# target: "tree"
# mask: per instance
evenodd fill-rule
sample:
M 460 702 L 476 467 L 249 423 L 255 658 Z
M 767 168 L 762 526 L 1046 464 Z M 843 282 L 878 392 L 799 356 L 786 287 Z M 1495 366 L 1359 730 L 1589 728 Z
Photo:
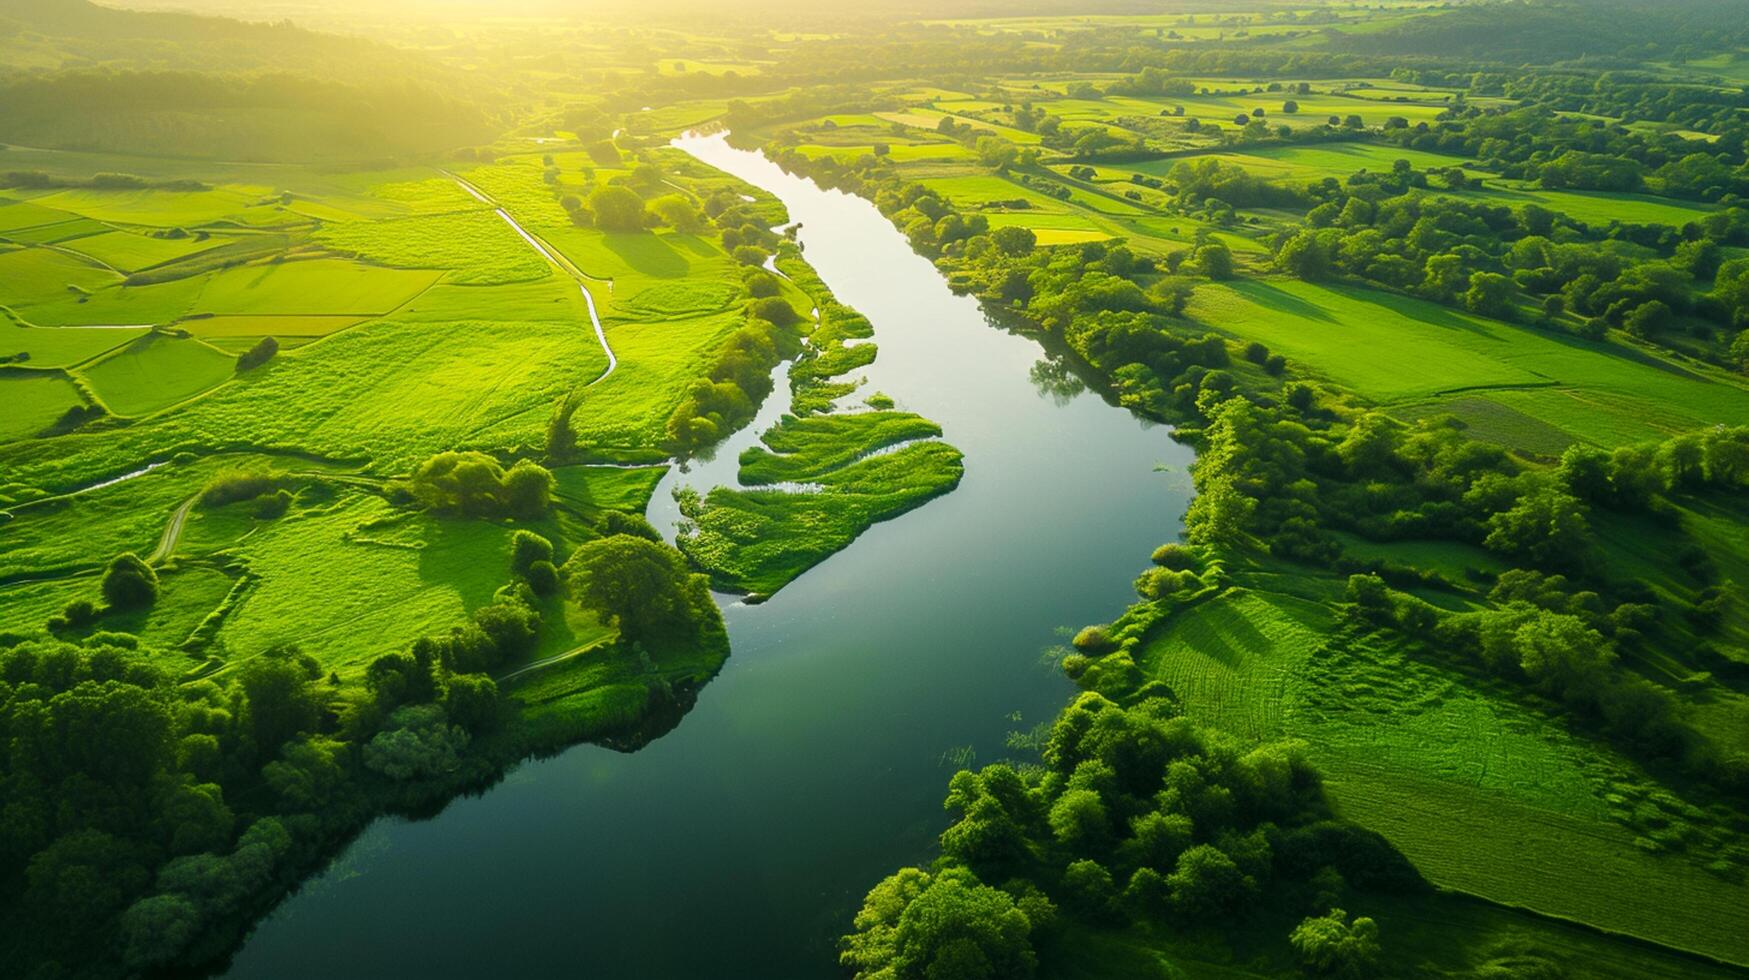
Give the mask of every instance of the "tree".
M 1615 660 L 1615 653 L 1603 637 L 1574 616 L 1539 610 L 1536 615 L 1519 626 L 1513 635 L 1513 643 L 1518 655 L 1520 667 L 1529 678 L 1558 693 L 1570 694 L 1593 689 L 1602 682 L 1602 672 Z
M 393 714 L 385 728 L 366 744 L 363 751 L 364 766 L 394 779 L 401 780 L 436 776 L 453 770 L 460 764 L 460 751 L 468 744 L 469 736 L 461 727 L 450 724 L 442 706 L 431 704 L 402 707 Z
M 1463 297 L 1464 305 L 1470 310 L 1488 316 L 1503 317 L 1510 313 L 1513 284 L 1511 279 L 1503 275 L 1487 272 L 1477 272 L 1470 277 L 1469 286 Z
M 1563 453 L 1557 471 L 1557 478 L 1567 491 L 1579 499 L 1594 503 L 1600 503 L 1608 501 L 1611 491 L 1609 472 L 1609 454 L 1603 450 L 1575 443 Z
M 502 484 L 506 507 L 511 514 L 522 519 L 535 519 L 545 514 L 549 508 L 555 481 L 550 471 L 530 460 L 524 459 L 516 462 L 504 475 Z
M 977 139 L 976 148 L 979 159 L 982 164 L 999 172 L 1005 171 L 1015 163 L 1019 152 L 1018 147 L 1006 140 L 998 137 L 986 136 Z
M 860 980 L 915 977 L 935 980 L 1024 980 L 1034 975 L 1037 960 L 1029 938 L 1034 925 L 1007 893 L 983 884 L 969 869 L 947 868 L 934 875 L 910 867 L 878 884 L 869 894 L 854 921 L 857 932 L 846 937 L 841 962 Z
M 238 670 L 238 684 L 242 693 L 242 719 L 260 757 L 273 757 L 287 740 L 300 733 L 316 731 L 324 705 L 314 683 L 322 674 L 317 660 L 290 647 L 279 647 L 246 660 Z
M 1056 840 L 1075 853 L 1093 853 L 1104 847 L 1110 837 L 1110 826 L 1105 807 L 1099 793 L 1086 789 L 1071 789 L 1064 792 L 1053 805 L 1049 814 L 1049 823 Z
M 1037 246 L 1037 236 L 1031 229 L 1020 226 L 1004 226 L 996 229 L 990 233 L 991 241 L 1006 255 L 1018 257 L 1031 254 Z
M 755 300 L 749 307 L 749 311 L 753 317 L 781 328 L 785 328 L 793 326 L 801 321 L 801 317 L 788 301 L 779 296 L 771 296 Z
M 1302 230 L 1284 242 L 1276 257 L 1277 264 L 1285 271 L 1302 279 L 1316 281 L 1328 276 L 1332 266 L 1330 250 L 1322 235 L 1337 234 L 1332 232 L 1321 233 L 1308 230 Z
M 279 350 L 279 345 L 276 339 L 272 337 L 264 337 L 249 349 L 237 357 L 236 369 L 239 373 L 248 371 L 272 359 Z
M 757 299 L 776 297 L 781 294 L 782 288 L 780 281 L 767 270 L 755 268 L 745 271 L 743 279 L 750 296 Z
M 1213 240 L 1197 247 L 1193 253 L 1192 261 L 1195 271 L 1212 280 L 1224 280 L 1232 278 L 1234 271 L 1234 262 L 1231 252 L 1225 244 Z
M 648 214 L 643 199 L 626 187 L 615 185 L 604 185 L 591 192 L 588 201 L 588 209 L 594 216 L 596 225 L 605 231 L 623 233 L 637 232 L 645 229 L 648 219 Z
M 562 397 L 556 401 L 546 429 L 545 448 L 548 459 L 562 462 L 570 459 L 575 454 L 577 446 L 577 436 L 572 420 L 579 403 L 574 397 Z
M 693 202 L 681 194 L 670 194 L 655 199 L 649 203 L 649 207 L 661 222 L 672 227 L 676 230 L 688 234 L 697 234 L 705 230 L 707 223 L 706 218 Z
M 114 609 L 125 610 L 149 607 L 155 602 L 159 591 L 159 583 L 155 571 L 134 553 L 122 553 L 110 562 L 102 579 L 100 588 L 106 603 Z
M 345 784 L 347 748 L 346 744 L 328 739 L 316 737 L 293 739 L 282 748 L 279 759 L 268 763 L 262 770 L 263 780 L 289 812 L 315 811 L 328 804 Z
M 127 909 L 120 921 L 124 958 L 129 967 L 136 970 L 145 970 L 170 964 L 197 935 L 202 924 L 199 912 L 191 901 L 179 894 L 161 894 L 142 899 Z
M 551 562 L 554 554 L 552 543 L 541 535 L 531 531 L 518 529 L 511 535 L 511 570 L 519 575 L 526 576 L 533 565 L 537 562 Z
M 1176 869 L 1166 879 L 1172 907 L 1179 913 L 1191 918 L 1209 919 L 1219 917 L 1237 908 L 1254 894 L 1257 886 L 1255 880 L 1242 872 L 1232 858 L 1212 845 L 1202 844 L 1185 850 L 1179 857 Z
M 629 534 L 619 534 L 591 541 L 578 548 L 564 568 L 574 600 L 586 608 L 595 610 L 605 625 L 616 621 L 623 635 L 629 638 L 643 638 L 670 628 L 678 621 L 689 620 L 689 595 L 692 575 L 678 552 L 662 544 Z
M 1299 112 L 1299 106 L 1296 100 L 1288 100 L 1283 103 L 1282 110 L 1283 114 L 1295 114 Z
M 1652 300 L 1634 308 L 1625 319 L 1623 326 L 1632 335 L 1643 338 L 1651 336 L 1666 327 L 1673 317 L 1671 309 L 1661 300 Z
M 1289 939 L 1302 966 L 1309 972 L 1332 977 L 1355 978 L 1370 976 L 1376 969 L 1380 952 L 1377 924 L 1372 918 L 1358 916 L 1351 924 L 1344 909 L 1332 908 L 1326 916 L 1305 918 L 1291 933 Z
M 1585 507 L 1577 498 L 1555 487 L 1544 485 L 1523 494 L 1509 509 L 1495 513 L 1487 519 L 1488 534 L 1484 540 L 1485 547 L 1503 553 L 1527 557 L 1540 564 L 1568 566 L 1577 562 L 1589 546 L 1589 526 L 1584 513 Z

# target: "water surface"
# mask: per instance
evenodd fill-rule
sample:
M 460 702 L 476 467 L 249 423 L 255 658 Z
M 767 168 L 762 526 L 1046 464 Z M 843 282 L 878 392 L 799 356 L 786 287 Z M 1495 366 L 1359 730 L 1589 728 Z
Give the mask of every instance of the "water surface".
M 1043 390 L 1030 379 L 1043 354 L 1037 342 L 993 327 L 972 299 L 952 295 L 941 277 L 867 201 L 821 188 L 715 136 L 682 139 L 685 150 L 780 197 L 798 222 L 806 256 L 841 300 L 871 318 L 881 353 L 867 373 L 870 387 L 937 421 L 966 456 L 966 478 L 955 492 L 873 530 L 762 605 L 726 607 L 733 655 L 676 730 L 632 755 L 587 745 L 521 767 L 482 796 L 457 800 L 431 821 L 381 820 L 267 919 L 233 961 L 233 977 L 495 976 L 835 978 L 835 945 L 867 888 L 902 863 L 925 861 L 946 819 L 940 805 L 954 761 L 971 752 L 982 763 L 1006 756 L 1005 735 L 1051 719 L 1072 690 L 1041 652 L 1063 642 L 1060 630 L 1112 618 L 1134 598 L 1129 585 L 1154 546 L 1175 536 L 1186 502 L 1187 448 L 1091 394 Z M 686 478 L 724 479 L 735 456 Z M 671 525 L 672 502 L 658 495 L 650 518 Z

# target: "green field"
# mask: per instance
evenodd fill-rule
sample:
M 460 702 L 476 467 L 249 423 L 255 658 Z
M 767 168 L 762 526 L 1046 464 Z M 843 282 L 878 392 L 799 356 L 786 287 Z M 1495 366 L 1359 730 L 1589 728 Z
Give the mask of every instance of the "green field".
M 436 282 L 440 273 L 392 270 L 327 259 L 277 263 L 226 270 L 209 279 L 192 306 L 191 312 L 218 314 L 289 313 L 335 315 L 381 315 L 395 310 Z
M 236 370 L 233 358 L 197 340 L 151 335 L 81 369 L 81 375 L 89 381 L 100 399 L 116 414 L 126 416 L 145 415 L 171 406 L 225 381 Z
M 1474 400 L 1495 402 L 1529 419 L 1524 437 L 1546 449 L 1549 428 L 1565 434 L 1567 440 L 1609 445 L 1660 437 L 1726 419 L 1749 418 L 1749 387 L 1729 377 L 1647 355 L 1558 336 L 1446 309 L 1426 302 L 1363 289 L 1281 280 L 1261 280 L 1199 288 L 1188 311 L 1198 321 L 1245 340 L 1259 340 L 1312 372 L 1418 416 L 1437 411 L 1449 399 L 1458 399 L 1460 417 L 1475 414 Z M 1518 426 L 1506 421 L 1495 433 L 1515 437 Z
M 0 439 L 9 440 L 27 438 L 38 434 L 49 427 L 68 410 L 85 403 L 75 385 L 59 371 L 0 371 L 0 398 L 8 408 L 0 428 Z

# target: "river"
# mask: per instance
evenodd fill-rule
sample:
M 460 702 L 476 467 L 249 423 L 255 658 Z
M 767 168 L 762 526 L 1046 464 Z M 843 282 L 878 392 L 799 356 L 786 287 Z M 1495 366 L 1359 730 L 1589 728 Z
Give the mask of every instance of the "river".
M 731 148 L 720 135 L 681 139 L 688 153 L 781 197 L 800 229 L 806 256 L 841 300 L 871 318 L 880 350 L 867 387 L 943 424 L 946 439 L 965 451 L 966 476 L 957 491 L 872 530 L 760 606 L 726 605 L 733 655 L 677 729 L 631 755 L 588 744 L 521 766 L 483 795 L 456 800 L 432 820 L 381 819 L 262 923 L 231 963 L 231 977 L 544 976 L 619 978 L 839 977 L 834 947 L 868 887 L 902 864 L 926 861 L 946 819 L 940 803 L 957 762 L 1004 758 L 1006 734 L 1050 720 L 1073 691 L 1044 655 L 1069 629 L 1112 618 L 1134 598 L 1129 585 L 1155 546 L 1176 536 L 1187 501 L 1188 448 L 1092 394 L 1033 382 L 1040 344 L 992 325 L 973 299 L 953 295 L 942 278 L 868 202 L 784 173 L 761 155 Z M 724 478 L 748 432 L 711 463 L 664 483 L 649 516 L 671 525 L 670 484 Z

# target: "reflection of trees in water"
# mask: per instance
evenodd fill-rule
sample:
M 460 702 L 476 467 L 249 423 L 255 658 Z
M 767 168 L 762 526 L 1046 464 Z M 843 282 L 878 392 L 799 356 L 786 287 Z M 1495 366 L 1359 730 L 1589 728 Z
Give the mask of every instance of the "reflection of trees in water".
M 1030 380 L 1041 396 L 1049 397 L 1059 406 L 1065 406 L 1077 396 L 1088 389 L 1063 359 L 1056 357 L 1046 357 L 1035 363 L 1029 371 Z

